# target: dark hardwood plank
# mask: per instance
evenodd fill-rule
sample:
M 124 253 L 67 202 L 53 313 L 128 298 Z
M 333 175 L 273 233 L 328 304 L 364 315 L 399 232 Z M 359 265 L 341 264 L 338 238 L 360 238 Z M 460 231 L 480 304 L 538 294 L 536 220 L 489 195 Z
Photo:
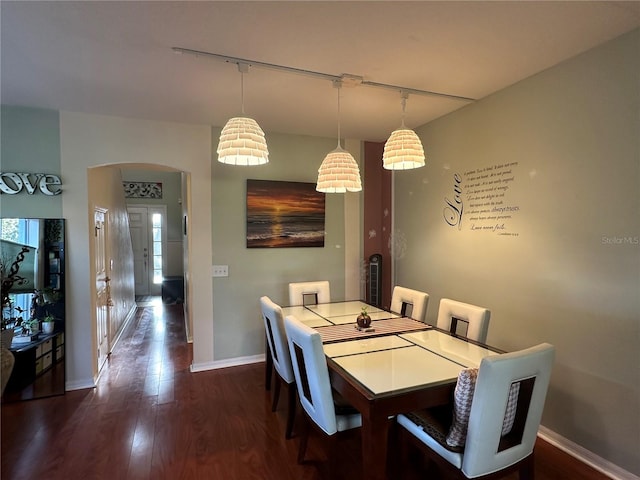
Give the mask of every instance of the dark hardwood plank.
M 298 437 L 285 441 L 286 401 L 275 413 L 271 412 L 271 392 L 265 389 L 265 365 L 259 364 L 193 373 L 189 369 L 192 357 L 191 346 L 186 343 L 181 305 L 165 305 L 140 308 L 108 360 L 95 389 L 69 392 L 62 396 L 15 403 L 3 403 L 1 419 L 1 479 L 11 480 L 43 478 L 50 480 L 84 479 L 173 480 L 223 479 L 228 480 L 328 480 L 327 456 L 328 444 L 319 436 L 312 433 L 304 465 L 296 464 Z M 591 480 L 603 480 L 607 478 L 545 442 L 538 441 L 536 456 L 537 480 L 576 478 Z M 359 431 L 340 438 L 337 458 L 333 459 L 333 477 L 353 480 L 362 479 Z M 424 479 L 426 474 L 421 458 L 413 456 L 406 479 Z

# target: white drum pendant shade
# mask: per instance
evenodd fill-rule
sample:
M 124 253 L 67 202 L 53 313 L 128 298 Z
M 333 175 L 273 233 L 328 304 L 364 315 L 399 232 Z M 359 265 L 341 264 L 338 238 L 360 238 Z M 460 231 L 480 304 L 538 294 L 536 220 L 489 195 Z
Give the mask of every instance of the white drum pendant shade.
M 357 192 L 362 190 L 359 168 L 355 160 L 350 153 L 339 147 L 327 154 L 318 171 L 318 177 L 316 191 L 327 193 L 334 193 Z
M 418 168 L 425 165 L 425 156 L 423 147 L 419 138 L 414 131 L 406 128 L 402 127 L 392 132 L 384 147 L 383 158 L 383 168 L 390 170 L 404 170 Z
M 256 121 L 248 117 L 232 117 L 225 125 L 221 133 L 217 151 L 219 162 L 227 164 L 248 166 L 255 165 L 260 165 L 268 163 L 268 151 L 264 133 Z

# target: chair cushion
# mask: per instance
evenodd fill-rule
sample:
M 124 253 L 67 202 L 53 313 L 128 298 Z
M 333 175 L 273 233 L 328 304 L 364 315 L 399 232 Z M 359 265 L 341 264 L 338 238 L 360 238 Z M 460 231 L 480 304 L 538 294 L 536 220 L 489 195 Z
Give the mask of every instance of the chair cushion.
M 406 417 L 422 429 L 425 433 L 431 437 L 443 447 L 448 450 L 454 452 L 464 452 L 462 446 L 452 446 L 447 443 L 447 434 L 451 427 L 451 409 L 449 405 L 441 407 L 435 407 L 416 411 L 405 414 Z
M 418 440 L 426 445 L 430 449 L 453 465 L 455 468 L 462 469 L 463 453 L 453 452 L 450 447 L 445 448 L 442 444 L 438 442 L 425 431 L 422 426 L 418 425 L 405 414 L 398 414 L 396 418 L 399 425 L 403 427 Z
M 478 368 L 470 368 L 461 371 L 458 378 L 454 394 L 453 420 L 449 431 L 446 437 L 446 444 L 450 447 L 464 447 L 467 432 L 469 417 L 478 374 Z M 502 427 L 501 435 L 505 435 L 511 431 L 514 423 L 517 405 L 517 401 L 520 387 L 520 383 L 513 383 L 510 389 Z

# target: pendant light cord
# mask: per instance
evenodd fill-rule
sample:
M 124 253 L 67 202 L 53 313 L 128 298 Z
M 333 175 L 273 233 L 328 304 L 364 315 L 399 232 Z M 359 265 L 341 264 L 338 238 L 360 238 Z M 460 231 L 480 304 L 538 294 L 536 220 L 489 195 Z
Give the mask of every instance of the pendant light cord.
M 244 104 L 244 72 L 241 71 L 241 111 L 243 117 L 245 115 Z
M 401 123 L 401 128 L 403 129 L 407 128 L 405 126 L 405 118 L 406 104 L 408 97 L 409 93 L 401 89 L 400 93 L 401 97 L 402 112 Z
M 338 82 L 338 87 L 337 85 L 338 91 L 338 148 L 343 148 L 340 144 L 340 87 L 342 86 L 342 82 Z
M 244 74 L 249 72 L 249 63 L 237 62 L 238 70 L 241 74 L 241 112 L 243 117 L 245 116 L 244 101 Z
M 338 130 L 337 128 L 338 136 L 338 143 L 337 148 L 342 149 L 340 140 L 341 140 L 340 118 L 341 117 L 340 98 L 340 94 L 342 83 L 340 80 L 336 80 L 335 82 L 334 80 L 334 86 L 336 87 L 338 94 L 337 104 L 338 108 Z

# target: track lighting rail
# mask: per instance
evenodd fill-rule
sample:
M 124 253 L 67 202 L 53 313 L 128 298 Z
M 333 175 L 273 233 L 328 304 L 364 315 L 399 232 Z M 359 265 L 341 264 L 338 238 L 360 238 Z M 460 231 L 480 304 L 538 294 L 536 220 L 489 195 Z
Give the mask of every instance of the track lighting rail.
M 234 63 L 238 65 L 245 64 L 255 67 L 281 71 L 328 80 L 334 82 L 341 82 L 346 87 L 354 87 L 358 85 L 389 89 L 416 95 L 444 97 L 450 99 L 468 102 L 473 102 L 477 99 L 467 97 L 444 93 L 399 86 L 370 81 L 365 81 L 362 76 L 347 74 L 335 75 L 309 70 L 235 57 L 209 52 L 179 47 L 171 47 L 174 52 L 180 54 L 188 54 L 193 56 L 210 58 L 229 63 Z

